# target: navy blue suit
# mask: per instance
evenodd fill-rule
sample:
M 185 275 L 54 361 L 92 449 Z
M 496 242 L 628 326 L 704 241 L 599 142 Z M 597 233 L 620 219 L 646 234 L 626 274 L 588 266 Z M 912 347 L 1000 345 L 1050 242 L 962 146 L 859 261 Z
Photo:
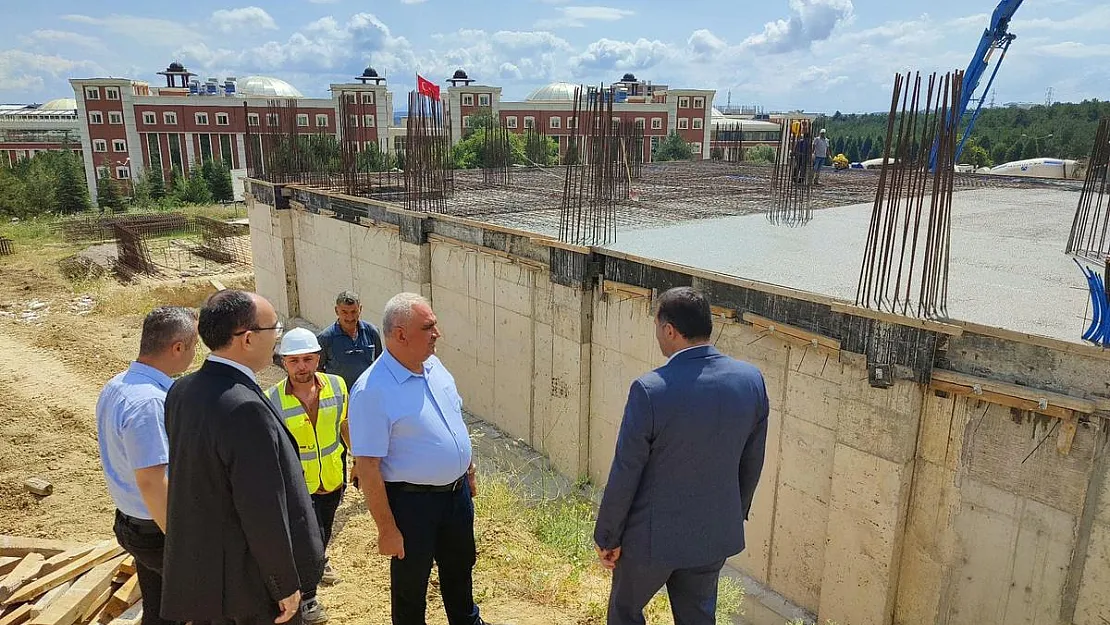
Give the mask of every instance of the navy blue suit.
M 762 374 L 756 367 L 723 355 L 709 344 L 678 352 L 667 364 L 639 378 L 632 384 L 619 432 L 616 450 L 595 528 L 595 541 L 602 549 L 622 548 L 613 579 L 608 621 L 609 625 L 638 625 L 644 623 L 642 608 L 663 585 L 667 586 L 676 625 L 713 625 L 719 572 L 726 558 L 744 550 L 744 525 L 763 466 L 769 405 Z

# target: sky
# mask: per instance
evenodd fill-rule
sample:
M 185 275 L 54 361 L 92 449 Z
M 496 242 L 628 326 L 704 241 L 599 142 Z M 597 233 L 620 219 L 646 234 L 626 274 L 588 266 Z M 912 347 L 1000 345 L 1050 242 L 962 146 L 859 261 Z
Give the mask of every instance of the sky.
M 0 103 L 30 103 L 74 95 L 67 78 L 114 76 L 165 84 L 157 72 L 176 59 L 201 77 L 264 75 L 285 79 L 307 96 L 326 97 L 330 83 L 349 82 L 369 64 L 385 75 L 399 105 L 419 74 L 442 84 L 459 67 L 479 83 L 503 87 L 503 100 L 522 100 L 532 89 L 557 80 L 606 85 L 630 71 L 639 78 L 672 87 L 716 89 L 716 105 L 757 105 L 768 111 L 869 112 L 887 110 L 896 71 L 946 71 L 966 68 L 997 0 L 763 0 L 757 3 L 690 0 L 489 0 L 480 3 L 455 0 L 245 0 L 243 4 L 209 0 L 168 3 L 140 0 L 23 2 L 0 22 Z M 1103 0 L 1027 0 L 1017 12 L 1009 29 L 1018 36 L 993 87 L 995 102 L 1045 102 L 1049 87 L 1056 102 L 1110 97 L 1110 4 Z

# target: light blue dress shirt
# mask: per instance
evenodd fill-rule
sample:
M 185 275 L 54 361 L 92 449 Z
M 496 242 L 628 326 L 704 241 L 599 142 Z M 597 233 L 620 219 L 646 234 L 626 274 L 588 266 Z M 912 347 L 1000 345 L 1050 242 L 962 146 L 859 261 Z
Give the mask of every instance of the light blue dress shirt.
M 138 362 L 132 362 L 128 369 L 111 379 L 101 392 L 96 407 L 97 427 L 101 461 L 110 496 L 119 510 L 132 517 L 148 520 L 152 518 L 138 488 L 134 474 L 136 470 L 168 463 L 168 445 L 164 421 L 164 409 L 167 392 L 173 382 L 171 378 L 157 369 Z
M 462 414 L 462 399 L 457 390 L 454 379 L 436 356 L 425 361 L 422 375 L 409 371 L 387 350 L 358 378 L 350 392 L 349 423 L 352 453 L 356 456 L 381 458 L 381 473 L 385 481 L 430 485 L 448 485 L 464 475 L 470 464 L 472 456 L 471 442 Z

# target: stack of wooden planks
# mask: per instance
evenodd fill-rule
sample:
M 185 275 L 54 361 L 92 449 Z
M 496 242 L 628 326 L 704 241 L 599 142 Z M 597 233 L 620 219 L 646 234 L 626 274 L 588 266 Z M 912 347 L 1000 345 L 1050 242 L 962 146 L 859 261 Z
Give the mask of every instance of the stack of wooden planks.
M 133 560 L 114 540 L 91 544 L 0 535 L 0 625 L 82 625 L 96 623 L 104 625 L 137 625 L 141 620 L 141 594 Z

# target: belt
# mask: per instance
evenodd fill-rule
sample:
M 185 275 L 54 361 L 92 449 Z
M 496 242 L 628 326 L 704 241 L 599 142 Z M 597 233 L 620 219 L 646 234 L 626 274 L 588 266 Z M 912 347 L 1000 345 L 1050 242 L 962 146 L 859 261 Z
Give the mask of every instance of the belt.
M 388 482 L 386 483 L 404 492 L 453 492 L 462 488 L 466 478 L 466 474 L 453 482 L 445 485 L 434 485 L 416 484 L 405 482 Z
M 120 521 L 141 533 L 161 533 L 161 530 L 155 521 L 147 519 L 142 519 L 130 516 L 117 509 L 116 515 Z

